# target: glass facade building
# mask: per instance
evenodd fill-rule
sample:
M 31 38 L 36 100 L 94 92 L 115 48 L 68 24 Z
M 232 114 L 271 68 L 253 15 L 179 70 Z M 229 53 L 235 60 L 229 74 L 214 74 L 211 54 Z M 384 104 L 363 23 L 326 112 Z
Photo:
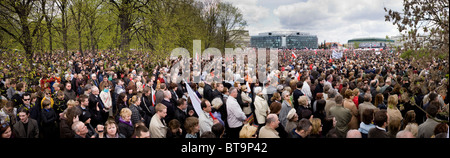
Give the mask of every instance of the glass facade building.
M 318 47 L 318 39 L 316 35 L 311 35 L 308 33 L 296 32 L 291 31 L 287 32 L 270 32 L 260 33 L 259 35 L 255 36 L 251 36 L 250 43 L 251 41 L 251 47 L 260 48 L 269 48 L 290 49 L 306 49 L 304 48 L 313 49 L 317 49 Z

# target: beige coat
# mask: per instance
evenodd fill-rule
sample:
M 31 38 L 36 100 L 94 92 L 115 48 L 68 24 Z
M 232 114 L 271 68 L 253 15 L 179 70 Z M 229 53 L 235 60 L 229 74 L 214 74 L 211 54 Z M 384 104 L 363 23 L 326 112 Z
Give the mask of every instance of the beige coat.
M 357 129 L 359 128 L 359 124 L 358 117 L 359 116 L 358 109 L 357 109 L 355 104 L 354 104 L 353 100 L 349 99 L 345 99 L 343 102 L 343 106 L 348 109 L 349 109 L 352 115 L 352 117 L 348 125 L 350 131 L 352 129 Z
M 161 122 L 160 116 L 157 114 L 155 114 L 152 118 L 149 127 L 150 133 L 150 137 L 153 138 L 165 138 L 166 136 L 167 131 L 167 127 L 164 125 L 162 121 L 164 121 L 163 119 Z
M 264 126 L 260 129 L 259 134 L 259 138 L 280 138 L 277 131 L 276 130 L 271 128 L 266 125 L 267 126 Z
M 265 124 L 267 115 L 268 112 L 269 114 L 269 107 L 267 101 L 265 100 L 261 97 L 257 95 L 255 98 L 255 103 L 254 101 L 255 109 L 255 115 L 258 122 L 258 124 Z

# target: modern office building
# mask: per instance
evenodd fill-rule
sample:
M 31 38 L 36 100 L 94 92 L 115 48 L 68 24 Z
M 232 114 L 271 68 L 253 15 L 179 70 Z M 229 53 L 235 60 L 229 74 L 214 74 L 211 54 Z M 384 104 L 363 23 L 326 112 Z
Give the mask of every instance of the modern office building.
M 369 37 L 371 38 L 356 38 L 348 40 L 348 46 L 351 48 L 384 48 L 394 43 L 394 40 L 387 39 L 383 38 L 375 38 Z
M 308 33 L 292 31 L 274 31 L 272 32 L 268 32 L 260 33 L 256 36 L 251 36 L 250 43 L 251 41 L 251 47 L 260 48 L 269 48 L 290 49 L 306 49 L 304 48 L 313 49 L 317 49 L 318 47 L 318 39 L 316 35 L 311 35 Z

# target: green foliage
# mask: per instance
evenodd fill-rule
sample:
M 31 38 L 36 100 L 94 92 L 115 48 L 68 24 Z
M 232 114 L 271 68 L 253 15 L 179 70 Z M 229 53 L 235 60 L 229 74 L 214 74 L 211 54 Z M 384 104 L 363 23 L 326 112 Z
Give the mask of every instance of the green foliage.
M 31 33 L 32 49 L 30 53 L 42 53 L 63 50 L 66 42 L 68 52 L 98 52 L 102 50 L 121 49 L 120 57 L 127 58 L 126 51 L 133 50 L 146 51 L 157 60 L 164 60 L 174 48 L 183 47 L 192 52 L 193 40 L 202 40 L 202 51 L 207 46 L 222 49 L 226 47 L 234 48 L 234 43 L 230 30 L 243 30 L 246 23 L 238 9 L 229 3 L 220 3 L 208 11 L 204 9 L 209 7 L 201 1 L 191 0 L 112 0 L 108 1 L 100 0 L 42 0 L 40 1 L 28 1 L 31 8 L 28 18 L 28 26 Z M 0 49 L 17 49 L 25 51 L 23 41 L 18 40 L 21 35 L 21 27 L 16 24 L 12 25 L 4 20 L 10 17 L 14 17 L 19 20 L 13 11 L 4 8 L 1 10 Z M 123 36 L 129 37 L 128 48 L 121 48 L 123 41 Z M 65 3 L 66 17 L 67 19 L 63 19 L 61 7 Z M 1 1 L 2 6 L 10 6 L 14 4 L 7 1 Z M 67 33 L 67 39 L 63 38 L 64 28 Z M 122 23 L 124 19 L 128 22 L 126 26 Z M 67 24 L 66 28 L 62 27 L 65 20 Z M 46 4 L 45 8 L 40 8 L 44 2 Z M 214 16 L 209 16 L 210 12 L 214 12 Z M 208 34 L 206 30 L 211 30 L 212 34 Z M 46 18 L 52 18 L 48 22 Z M 124 32 L 129 33 L 124 36 Z M 52 46 L 50 51 L 50 41 Z

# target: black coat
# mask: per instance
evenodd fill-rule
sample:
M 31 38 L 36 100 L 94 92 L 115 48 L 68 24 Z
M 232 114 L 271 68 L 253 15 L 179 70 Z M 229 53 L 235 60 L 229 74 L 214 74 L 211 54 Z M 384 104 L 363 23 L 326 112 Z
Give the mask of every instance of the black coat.
M 127 138 L 131 138 L 134 131 L 134 127 L 120 121 L 119 121 L 118 125 L 119 129 L 119 133 L 124 135 Z
M 150 121 L 152 117 L 156 112 L 155 108 L 156 107 L 152 106 L 152 102 L 151 101 L 148 97 L 144 96 L 142 97 L 141 98 L 141 102 L 140 106 L 145 114 L 143 117 L 144 117 L 144 122 L 147 127 L 150 123 Z
M 174 118 L 175 113 L 174 110 L 175 112 L 175 107 L 171 102 L 164 100 L 163 99 L 161 103 L 165 105 L 167 108 L 167 114 L 165 118 L 164 119 L 167 123 Z
M 92 115 L 91 119 L 91 123 L 94 128 L 95 126 L 96 128 L 97 124 L 102 124 L 107 121 L 106 120 L 108 116 L 108 115 L 104 109 L 103 110 L 104 106 L 100 98 L 100 97 L 90 94 L 89 97 L 89 109 Z M 97 111 L 97 104 L 98 102 L 99 111 Z M 103 109 L 102 107 L 103 105 Z
M 42 116 L 42 132 L 44 136 L 44 138 L 56 138 L 57 136 L 57 128 L 56 124 L 57 116 L 55 112 L 52 108 L 48 109 L 43 109 L 41 110 Z
M 189 117 L 189 115 L 177 107 L 175 107 L 174 114 L 174 119 L 177 119 L 180 123 L 181 126 L 180 127 L 184 130 L 182 131 L 186 131 L 184 129 L 184 123 L 187 117 Z
M 203 98 L 204 98 L 211 102 L 214 98 L 213 98 L 212 94 L 213 90 L 212 92 L 212 88 L 209 84 L 205 84 L 203 94 Z
M 369 130 L 368 134 L 368 138 L 390 138 L 386 131 L 381 130 L 377 128 L 373 128 Z

